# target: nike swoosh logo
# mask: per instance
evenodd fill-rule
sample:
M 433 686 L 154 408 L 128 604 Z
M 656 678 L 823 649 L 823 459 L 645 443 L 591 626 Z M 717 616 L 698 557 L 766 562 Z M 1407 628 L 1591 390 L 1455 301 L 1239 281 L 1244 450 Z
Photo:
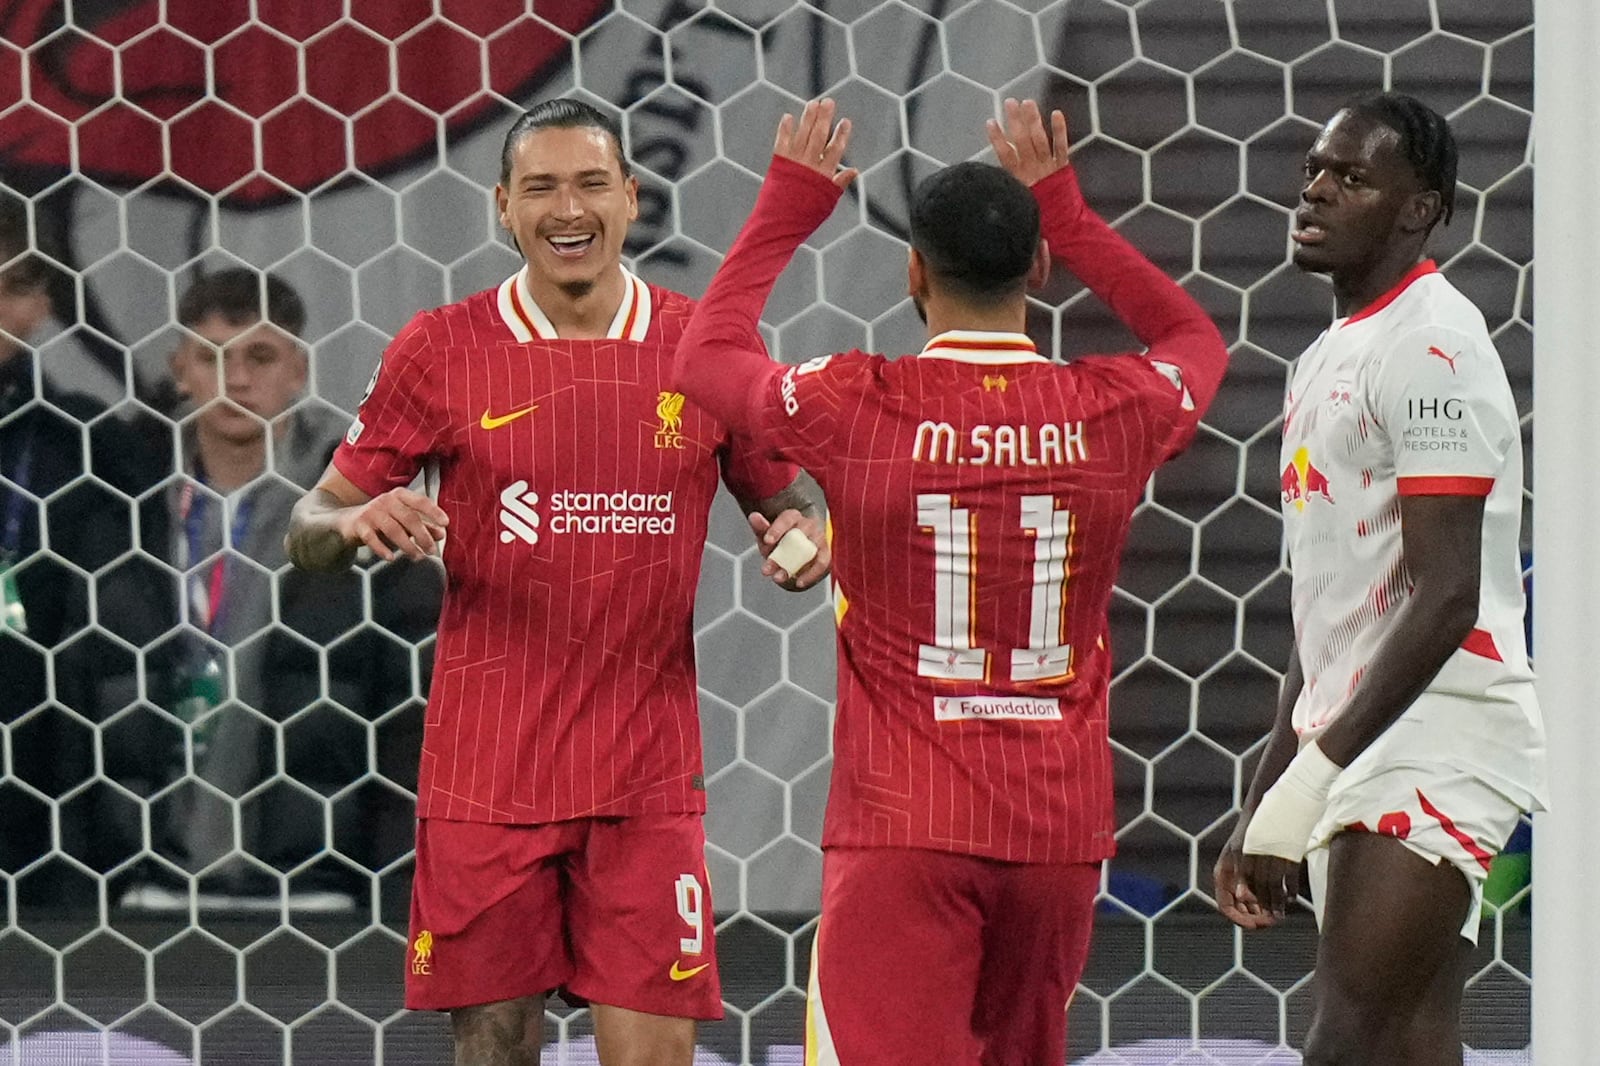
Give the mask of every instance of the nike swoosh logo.
M 480 427 L 485 430 L 492 430 L 503 426 L 537 409 L 539 405 L 533 404 L 521 409 L 515 410 L 500 416 L 492 416 L 486 408 L 480 420 Z
M 680 969 L 678 962 L 674 961 L 669 971 L 669 978 L 675 982 L 686 980 L 693 977 L 709 967 L 709 963 L 699 965 L 686 970 Z

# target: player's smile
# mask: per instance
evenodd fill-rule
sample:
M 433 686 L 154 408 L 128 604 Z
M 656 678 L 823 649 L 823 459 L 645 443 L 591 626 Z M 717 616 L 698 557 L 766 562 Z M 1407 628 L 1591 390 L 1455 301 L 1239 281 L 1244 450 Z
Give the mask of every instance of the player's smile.
M 617 266 L 630 221 L 637 216 L 637 182 L 623 170 L 615 143 L 605 131 L 585 127 L 553 127 L 530 133 L 516 145 L 509 183 L 496 192 L 502 223 L 517 239 L 517 245 L 529 258 L 535 283 L 541 278 L 560 285 L 591 285 Z M 535 284 L 535 299 L 551 299 L 551 294 L 540 294 Z
M 581 259 L 597 241 L 597 235 L 593 233 L 583 233 L 581 234 L 549 234 L 545 239 L 555 254 L 563 259 Z

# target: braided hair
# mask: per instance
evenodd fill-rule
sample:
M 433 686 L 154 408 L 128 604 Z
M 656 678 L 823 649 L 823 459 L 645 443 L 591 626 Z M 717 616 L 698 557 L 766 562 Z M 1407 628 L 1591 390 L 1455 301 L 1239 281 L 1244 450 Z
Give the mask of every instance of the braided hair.
M 1440 211 L 1429 224 L 1429 229 L 1442 220 L 1447 226 L 1453 215 L 1455 198 L 1458 154 L 1456 141 L 1447 119 L 1411 95 L 1395 92 L 1381 92 L 1361 97 L 1346 105 L 1345 110 L 1374 120 L 1394 130 L 1399 135 L 1400 149 L 1428 190 L 1437 192 L 1440 197 Z

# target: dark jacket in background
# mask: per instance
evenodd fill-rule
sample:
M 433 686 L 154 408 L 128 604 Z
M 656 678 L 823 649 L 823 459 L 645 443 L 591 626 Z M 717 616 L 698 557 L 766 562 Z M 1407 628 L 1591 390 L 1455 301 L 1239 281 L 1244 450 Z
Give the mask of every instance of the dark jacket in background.
M 156 484 L 153 456 L 127 423 L 105 415 L 105 406 L 83 395 L 58 393 L 36 381 L 34 357 L 24 351 L 0 365 L 0 520 L 17 513 L 21 521 L 15 550 L 14 573 L 26 617 L 26 635 L 0 624 L 0 725 L 10 734 L 12 774 L 0 778 L 0 870 L 13 874 L 30 869 L 16 884 L 23 901 L 92 897 L 94 881 L 57 859 L 29 868 L 51 850 L 51 822 L 59 820 L 63 849 L 83 857 L 88 851 L 89 818 L 81 794 L 71 795 L 94 777 L 95 734 L 80 699 L 82 674 L 97 667 L 86 653 L 91 593 L 96 573 L 136 548 L 136 497 Z M 54 686 L 49 665 L 55 659 Z
M 48 773 L 56 792 L 93 779 L 92 746 L 100 743 L 105 774 L 62 808 L 64 849 L 98 872 L 113 874 L 111 901 L 130 880 L 207 870 L 202 888 L 229 893 L 276 890 L 271 871 L 293 871 L 293 886 L 337 888 L 364 896 L 364 872 L 390 863 L 410 847 L 414 777 L 443 573 L 436 564 L 384 564 L 336 575 L 304 575 L 290 566 L 281 545 L 291 507 L 321 475 L 349 417 L 309 400 L 295 410 L 271 451 L 268 472 L 238 492 L 233 503 L 247 501 L 248 516 L 227 571 L 225 607 L 208 637 L 184 623 L 182 562 L 187 510 L 202 533 L 205 555 L 221 544 L 224 502 L 195 477 L 193 438 L 147 416 L 135 430 L 109 415 L 95 425 L 117 424 L 125 469 L 106 467 L 103 476 L 137 494 L 137 505 L 108 506 L 98 485 L 59 521 L 83 526 L 70 554 L 99 568 L 48 624 L 76 638 L 55 653 L 58 695 L 67 727 L 52 745 L 70 756 Z M 204 748 L 196 749 L 182 720 L 171 714 L 197 638 L 226 664 L 231 682 L 217 710 L 197 721 Z M 48 819 L 33 812 L 25 855 L 49 849 Z M 366 618 L 364 588 L 370 584 L 373 618 Z M 46 518 L 53 538 L 58 527 L 53 507 Z M 68 419 L 58 437 L 80 433 Z M 97 625 L 85 626 L 91 597 Z M 30 766 L 46 754 L 40 749 L 26 756 Z M 209 573 L 208 557 L 190 561 Z M 93 889 L 93 878 L 67 875 Z

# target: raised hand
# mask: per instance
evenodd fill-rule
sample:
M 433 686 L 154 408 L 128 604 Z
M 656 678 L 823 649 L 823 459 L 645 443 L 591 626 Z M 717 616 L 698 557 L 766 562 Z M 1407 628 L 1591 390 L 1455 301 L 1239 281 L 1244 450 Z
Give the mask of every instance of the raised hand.
M 797 122 L 792 115 L 785 114 L 779 122 L 774 147 L 774 155 L 798 163 L 831 180 L 841 190 L 847 187 L 859 173 L 856 168 L 841 168 L 841 161 L 849 141 L 851 130 L 851 122 L 847 117 L 834 124 L 836 105 L 830 98 L 807 102 Z
M 1050 129 L 1047 133 L 1037 102 L 1031 99 L 1020 102 L 1008 97 L 1004 102 L 1004 127 L 995 119 L 986 120 L 986 132 L 1000 165 L 1026 185 L 1031 186 L 1051 174 L 1069 165 L 1068 153 L 1069 145 L 1065 115 L 1059 110 L 1051 111 Z

